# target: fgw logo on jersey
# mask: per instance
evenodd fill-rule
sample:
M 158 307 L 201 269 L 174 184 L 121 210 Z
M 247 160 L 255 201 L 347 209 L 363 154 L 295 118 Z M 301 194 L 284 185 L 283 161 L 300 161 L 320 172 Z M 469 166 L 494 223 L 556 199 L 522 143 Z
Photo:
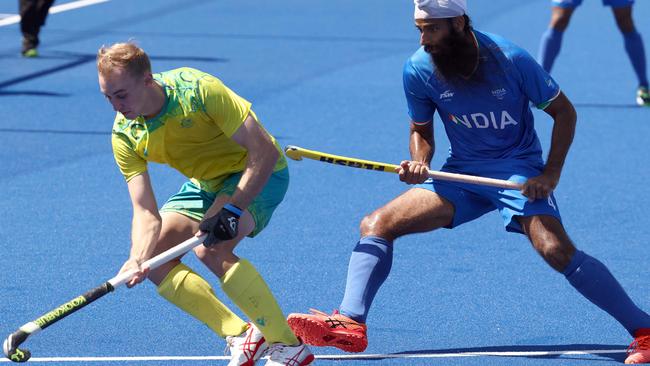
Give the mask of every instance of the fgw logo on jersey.
M 490 111 L 487 115 L 483 113 L 474 113 L 467 115 L 462 115 L 459 117 L 449 113 L 449 119 L 457 125 L 463 125 L 469 128 L 476 128 L 480 129 L 491 128 L 499 130 L 503 130 L 509 125 L 516 125 L 519 123 L 506 111 L 504 110 L 500 112 L 494 112 Z

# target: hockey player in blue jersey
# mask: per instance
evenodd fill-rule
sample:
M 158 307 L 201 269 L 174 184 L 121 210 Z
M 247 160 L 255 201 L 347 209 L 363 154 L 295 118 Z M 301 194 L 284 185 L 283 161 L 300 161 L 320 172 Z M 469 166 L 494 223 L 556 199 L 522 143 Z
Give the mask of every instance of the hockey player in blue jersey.
M 559 182 L 564 162 L 573 139 L 577 112 L 557 84 L 527 52 L 501 37 L 473 29 L 466 13 L 466 0 L 415 0 L 415 23 L 421 34 L 421 47 L 407 60 L 403 72 L 403 83 L 410 116 L 410 144 L 411 160 L 400 162 L 399 179 L 415 186 L 364 218 L 360 224 L 361 237 L 350 258 L 345 293 L 339 309 L 332 314 L 315 311 L 310 314 L 290 314 L 288 321 L 295 333 L 307 343 L 318 346 L 333 346 L 349 352 L 361 352 L 367 347 L 366 320 L 373 298 L 391 270 L 394 241 L 404 235 L 458 226 L 497 209 L 501 213 L 506 231 L 525 234 L 535 249 L 552 268 L 563 275 L 575 289 L 622 324 L 635 339 L 626 363 L 650 363 L 650 316 L 635 305 L 609 271 L 601 262 L 575 247 L 565 231 L 553 192 Z M 449 154 L 442 171 L 518 181 L 524 185 L 521 191 L 426 179 L 434 151 L 433 120 L 435 111 L 439 115 L 451 144 Z M 552 117 L 554 122 L 549 153 L 545 163 L 530 108 L 531 103 Z
M 642 37 L 635 27 L 632 15 L 632 11 L 635 0 L 602 0 L 603 5 L 610 6 L 618 27 L 623 37 L 626 52 L 630 60 L 639 83 L 636 95 L 636 101 L 639 106 L 650 106 L 650 95 L 646 64 L 646 56 Z M 581 5 L 582 0 L 552 0 L 552 14 L 549 27 L 544 33 L 541 38 L 538 58 L 540 63 L 546 71 L 550 72 L 554 62 L 560 51 L 564 33 L 576 8 Z

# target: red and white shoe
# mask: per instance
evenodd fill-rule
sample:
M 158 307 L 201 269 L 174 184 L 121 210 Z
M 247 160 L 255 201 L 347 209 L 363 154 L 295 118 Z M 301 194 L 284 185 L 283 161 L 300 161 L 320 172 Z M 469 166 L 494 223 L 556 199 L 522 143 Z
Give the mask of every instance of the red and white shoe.
M 249 323 L 249 327 L 245 332 L 238 336 L 229 336 L 225 338 L 231 355 L 231 359 L 228 366 L 251 366 L 255 365 L 255 362 L 260 359 L 269 347 L 262 333 L 251 323 Z
M 347 352 L 363 352 L 367 347 L 366 325 L 340 314 L 336 309 L 331 316 L 325 313 L 314 309 L 310 309 L 311 314 L 307 314 L 293 313 L 288 316 L 288 324 L 296 335 L 301 338 L 308 344 L 316 346 L 330 346 L 335 347 Z
M 272 344 L 266 353 L 269 357 L 265 366 L 305 366 L 311 364 L 315 358 L 306 345 L 301 341 L 300 345 L 292 346 L 279 343 Z
M 628 355 L 625 361 L 625 364 L 637 364 L 650 363 L 650 328 L 640 328 L 635 333 L 635 339 L 630 345 L 627 350 Z

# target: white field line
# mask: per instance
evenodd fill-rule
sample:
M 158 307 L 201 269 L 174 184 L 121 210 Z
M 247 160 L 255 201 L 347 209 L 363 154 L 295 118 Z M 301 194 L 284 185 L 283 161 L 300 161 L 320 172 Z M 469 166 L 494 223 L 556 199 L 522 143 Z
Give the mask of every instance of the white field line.
M 490 352 L 468 352 L 446 353 L 390 354 L 356 354 L 334 355 L 316 355 L 316 359 L 345 360 L 382 359 L 397 359 L 418 358 L 422 359 L 472 357 L 533 357 L 552 356 L 575 355 L 590 355 L 620 353 L 626 353 L 625 349 L 618 350 L 588 350 L 540 351 L 512 351 Z M 229 360 L 230 356 L 129 356 L 119 357 L 32 357 L 29 362 L 117 362 L 122 361 L 126 362 L 133 361 L 200 361 L 223 360 Z M 0 362 L 11 362 L 6 359 L 0 359 Z
M 49 13 L 52 14 L 76 9 L 93 5 L 109 1 L 111 0 L 79 0 L 72 2 L 54 6 L 50 8 Z M 9 15 L 5 17 L 0 17 L 0 27 L 18 23 L 20 22 L 20 16 L 16 15 L 2 14 L 3 15 Z

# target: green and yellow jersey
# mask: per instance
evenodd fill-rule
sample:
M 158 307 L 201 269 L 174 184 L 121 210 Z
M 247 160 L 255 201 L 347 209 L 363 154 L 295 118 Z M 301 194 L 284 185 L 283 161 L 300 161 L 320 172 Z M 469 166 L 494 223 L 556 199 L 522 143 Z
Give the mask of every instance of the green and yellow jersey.
M 251 108 L 251 103 L 237 95 L 214 76 L 192 68 L 181 68 L 155 74 L 153 79 L 162 86 L 165 94 L 165 105 L 156 117 L 146 120 L 141 116 L 133 120 L 128 119 L 118 112 L 115 119 L 112 131 L 112 144 L 115 161 L 127 181 L 147 170 L 147 162 L 151 161 L 169 165 L 190 179 L 203 190 L 211 192 L 217 191 L 224 180 L 230 175 L 244 170 L 247 158 L 247 151 L 230 138 L 250 114 L 258 120 Z M 280 153 L 274 172 L 285 168 L 287 163 L 276 140 L 271 136 L 273 142 Z

